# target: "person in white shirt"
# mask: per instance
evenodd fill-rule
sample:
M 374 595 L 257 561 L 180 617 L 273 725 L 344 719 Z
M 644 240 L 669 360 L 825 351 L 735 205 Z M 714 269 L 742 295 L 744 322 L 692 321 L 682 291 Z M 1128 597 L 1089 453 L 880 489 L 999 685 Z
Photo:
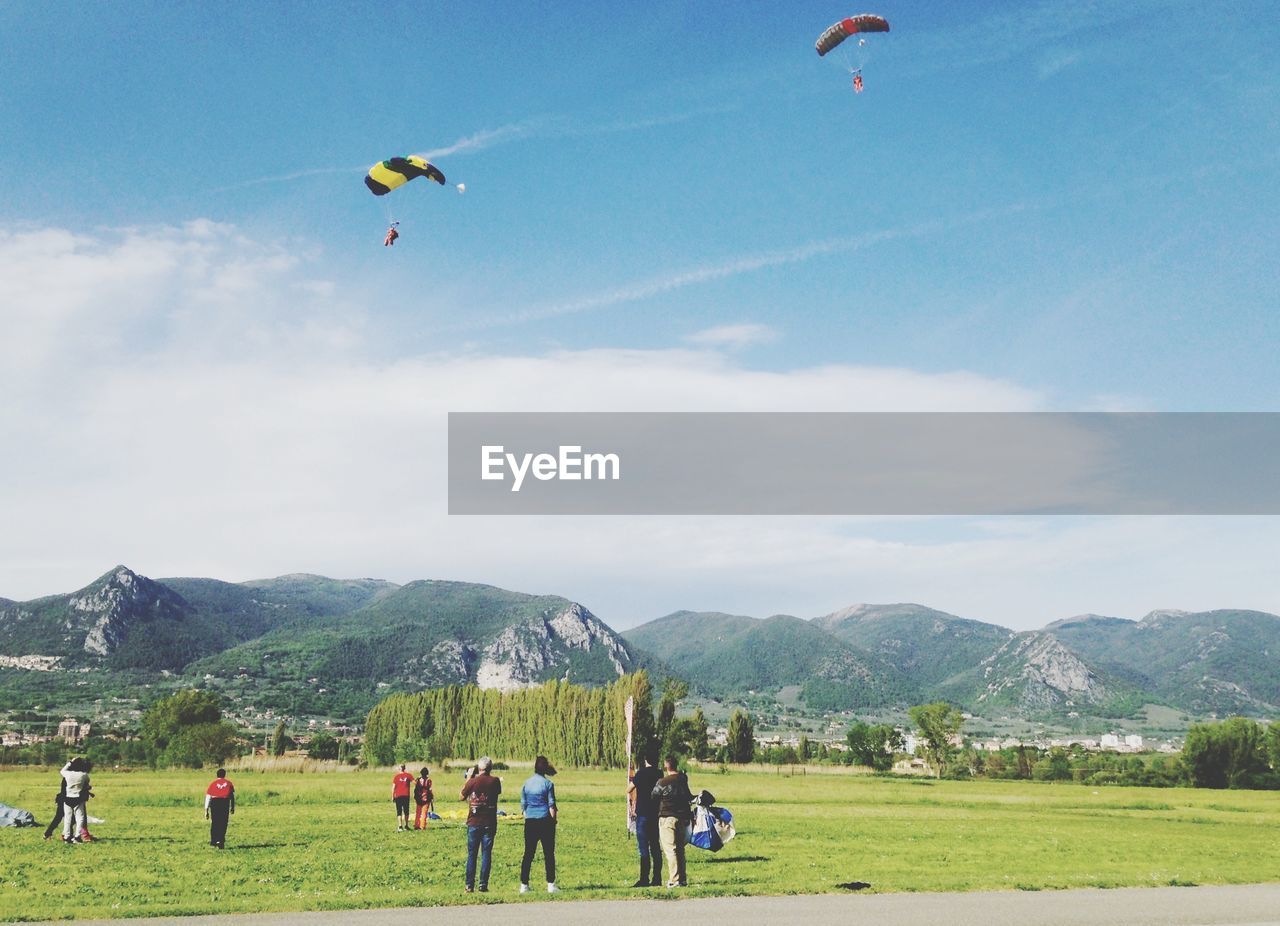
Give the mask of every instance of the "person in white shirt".
M 91 766 L 88 760 L 82 757 L 74 757 L 61 769 L 61 774 L 66 784 L 66 793 L 64 799 L 65 816 L 63 822 L 63 839 L 66 844 L 89 841 L 85 805 L 90 793 L 89 771 Z

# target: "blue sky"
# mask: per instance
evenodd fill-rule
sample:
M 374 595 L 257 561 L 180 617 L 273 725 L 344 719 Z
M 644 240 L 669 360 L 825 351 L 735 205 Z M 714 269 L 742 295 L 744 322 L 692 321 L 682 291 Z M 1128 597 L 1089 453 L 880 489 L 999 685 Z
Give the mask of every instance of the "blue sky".
M 155 379 L 133 392 L 139 413 L 174 415 L 138 395 L 229 392 L 227 382 L 281 378 L 279 415 L 297 414 L 302 383 L 351 382 L 346 394 L 426 420 L 460 406 L 576 407 L 553 374 L 578 369 L 592 392 L 625 407 L 753 407 L 782 394 L 793 407 L 859 407 L 944 405 L 958 375 L 976 383 L 972 407 L 1271 411 L 1279 408 L 1280 84 L 1275 67 L 1280 26 L 1271 3 L 880 3 L 894 30 L 867 42 L 864 93 L 855 97 L 839 54 L 820 60 L 811 47 L 820 30 L 852 10 L 820 3 L 480 4 L 85 4 L 54 18 L 43 4 L 0 4 L 0 125 L 0 261 L 11 275 L 0 316 L 23 348 L 6 385 L 22 402 L 9 426 L 40 459 L 66 450 L 39 431 L 38 420 L 106 442 L 119 438 L 84 401 L 98 386 L 139 374 L 125 358 L 143 356 Z M 0 471 L 49 535 L 0 555 L 0 596 L 56 591 L 131 554 L 143 572 L 221 569 L 231 578 L 298 569 L 411 577 L 438 572 L 574 593 L 575 540 L 485 565 L 435 559 L 439 548 L 396 525 L 368 521 L 369 537 L 396 534 L 395 544 L 328 562 L 290 533 L 232 557 L 228 537 L 193 531 L 184 544 L 104 540 L 67 554 L 57 540 L 81 513 L 64 502 L 71 477 L 9 460 Z M 467 195 L 416 183 L 378 202 L 361 185 L 362 167 L 389 155 L 427 151 Z M 814 527 L 875 545 L 986 543 L 988 526 L 939 523 Z M 782 575 L 774 595 L 742 591 L 739 607 L 783 605 L 787 587 L 822 574 L 815 610 L 861 592 L 839 561 Z M 738 581 L 727 572 L 702 586 L 673 579 L 643 607 L 726 604 Z M 1174 602 L 1141 588 L 1131 596 L 1160 606 L 1229 599 L 1237 575 L 1213 572 Z M 922 565 L 867 594 L 948 597 L 950 587 Z M 316 479 L 316 492 L 389 478 L 375 461 Z M 244 420 L 192 403 L 192 429 L 253 433 Z M 993 575 L 990 609 L 1012 622 L 1034 590 L 1014 591 Z M 622 602 L 641 578 L 600 574 L 585 591 Z M 223 474 L 250 466 L 244 451 L 220 443 L 203 455 Z M 441 518 L 436 499 L 421 501 L 437 535 L 460 539 L 473 529 Z M 153 481 L 135 486 L 172 506 L 192 488 Z M 1217 550 L 1226 524 L 1185 532 L 1195 549 Z M 82 477 L 90 504 L 123 485 L 101 474 Z M 440 406 L 413 408 L 414 374 L 427 376 Z M 380 247 L 389 207 L 404 224 L 396 249 Z M 516 377 L 508 393 L 476 387 L 479 375 Z M 1098 584 L 1096 611 L 1115 601 L 1119 577 Z M 1280 608 L 1274 582 L 1241 597 Z M 646 383 L 661 375 L 675 382 L 646 405 Z M 1083 566 L 1054 580 L 1073 589 L 1089 571 Z M 1057 541 L 1079 529 L 1059 522 L 1043 529 Z M 1153 553 L 1144 573 L 1157 585 L 1162 560 Z M 348 432 L 324 433 L 330 455 Z M 618 387 L 592 385 L 620 370 Z M 210 291 L 227 297 L 204 314 Z

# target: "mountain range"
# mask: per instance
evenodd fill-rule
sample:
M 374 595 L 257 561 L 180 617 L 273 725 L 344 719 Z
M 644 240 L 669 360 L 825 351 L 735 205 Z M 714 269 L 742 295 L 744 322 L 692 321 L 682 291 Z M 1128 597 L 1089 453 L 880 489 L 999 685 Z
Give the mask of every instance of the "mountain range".
M 979 714 L 1127 716 L 1147 702 L 1164 704 L 1192 714 L 1275 714 L 1280 703 L 1280 617 L 1257 611 L 1153 612 L 1139 621 L 1085 614 L 1022 633 L 915 604 L 859 605 L 810 619 L 778 614 L 764 619 L 722 613 L 679 611 L 619 634 L 582 605 L 561 597 L 523 594 L 480 584 L 430 580 L 398 584 L 374 579 L 340 580 L 302 574 L 233 584 L 209 578 L 150 579 L 119 565 L 79 591 L 22 602 L 0 599 L 0 709 L 17 710 L 40 702 L 51 708 L 96 697 L 139 698 L 154 690 L 196 684 L 220 690 L 244 719 L 271 713 L 356 720 L 388 692 L 464 683 L 507 689 L 559 678 L 597 685 L 639 668 L 683 678 L 700 694 L 724 700 L 786 694 L 817 710 L 887 709 L 944 698 Z

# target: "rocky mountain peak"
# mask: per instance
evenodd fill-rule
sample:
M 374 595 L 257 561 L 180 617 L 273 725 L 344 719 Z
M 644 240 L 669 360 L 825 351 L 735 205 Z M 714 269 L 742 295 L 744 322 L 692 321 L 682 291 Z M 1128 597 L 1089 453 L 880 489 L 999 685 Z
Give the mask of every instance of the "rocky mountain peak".
M 619 676 L 634 668 L 634 660 L 625 643 L 597 617 L 580 604 L 571 602 L 559 609 L 549 609 L 520 623 L 506 627 L 482 650 L 476 672 L 476 681 L 479 686 L 506 690 L 532 685 L 543 679 L 551 668 L 564 662 L 565 656 L 577 651 L 587 653 L 600 651 Z
M 166 587 L 134 572 L 121 564 L 69 598 L 68 609 L 86 616 L 81 625 L 86 632 L 83 645 L 84 652 L 97 656 L 108 656 L 124 642 L 133 623 L 157 615 L 169 616 L 178 614 L 187 608 L 182 598 Z M 67 622 L 67 630 L 76 629 L 70 617 Z
M 1188 616 L 1192 612 L 1176 609 L 1158 609 L 1150 612 L 1138 622 L 1138 629 L 1143 630 L 1158 628 L 1162 625 Z
M 979 701 L 1011 697 L 1023 706 L 1042 709 L 1067 704 L 1096 704 L 1104 702 L 1111 694 L 1098 674 L 1078 656 L 1048 632 L 1029 632 L 1015 635 L 981 665 L 986 682 L 986 691 L 979 697 Z

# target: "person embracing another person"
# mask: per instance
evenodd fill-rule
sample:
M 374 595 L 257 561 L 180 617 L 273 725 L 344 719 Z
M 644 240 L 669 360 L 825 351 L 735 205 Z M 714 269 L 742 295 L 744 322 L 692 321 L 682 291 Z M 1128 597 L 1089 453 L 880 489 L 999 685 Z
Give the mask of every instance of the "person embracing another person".
M 62 828 L 62 822 L 65 816 L 65 810 L 64 801 L 66 794 L 67 783 L 65 778 L 60 775 L 60 788 L 55 797 L 55 809 L 54 814 L 44 833 L 44 837 L 46 841 L 50 840 L 54 831 Z
M 667 888 L 687 887 L 687 879 L 685 849 L 687 830 L 693 815 L 691 807 L 693 797 L 686 775 L 678 770 L 677 758 L 669 755 L 664 760 L 664 775 L 653 787 L 651 795 L 658 805 L 658 823 L 659 839 L 668 870 Z
M 491 774 L 493 764 L 492 759 L 486 756 L 481 758 L 474 768 L 475 773 L 468 778 L 461 791 L 461 799 L 468 802 L 469 813 L 466 821 L 467 839 L 467 859 L 465 873 L 465 892 L 472 893 L 476 887 L 477 853 L 480 857 L 479 874 L 479 892 L 487 892 L 492 860 L 492 850 L 497 828 L 497 804 L 502 790 L 501 781 Z
M 557 809 L 554 786 L 550 779 L 556 772 L 545 756 L 539 755 L 535 759 L 534 774 L 523 784 L 521 796 L 521 809 L 524 816 L 524 854 L 522 858 L 519 893 L 528 893 L 532 864 L 539 842 L 542 846 L 548 892 L 556 894 L 555 843 L 557 821 Z
M 61 770 L 65 791 L 62 798 L 63 813 L 63 841 L 68 844 L 94 841 L 87 829 L 86 803 L 91 795 L 89 773 L 92 767 L 90 761 L 82 757 L 73 757 Z

